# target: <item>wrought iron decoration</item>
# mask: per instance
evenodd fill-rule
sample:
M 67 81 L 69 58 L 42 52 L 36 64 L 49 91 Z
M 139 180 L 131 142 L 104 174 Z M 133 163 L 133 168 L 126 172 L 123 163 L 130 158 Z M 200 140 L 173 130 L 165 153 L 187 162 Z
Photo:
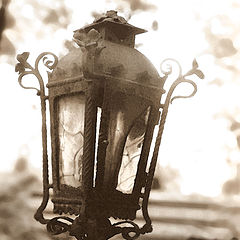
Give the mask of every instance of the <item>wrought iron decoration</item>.
M 40 97 L 42 118 L 42 134 L 43 156 L 43 197 L 42 202 L 35 215 L 35 219 L 41 223 L 47 225 L 47 230 L 53 234 L 58 234 L 66 232 L 80 240 L 85 239 L 98 239 L 102 240 L 110 238 L 120 233 L 124 239 L 131 240 L 135 239 L 141 235 L 152 231 L 152 223 L 148 213 L 148 202 L 156 165 L 164 127 L 168 111 L 169 105 L 174 100 L 178 98 L 188 98 L 194 96 L 197 91 L 197 86 L 195 82 L 187 77 L 194 74 L 203 80 L 204 75 L 198 68 L 198 64 L 195 59 L 192 64 L 192 69 L 185 74 L 182 74 L 181 66 L 175 59 L 165 59 L 161 65 L 161 69 L 163 76 L 159 80 L 163 86 L 168 77 L 172 72 L 172 62 L 178 65 L 179 71 L 178 77 L 172 84 L 167 94 L 165 102 L 159 104 L 160 118 L 159 128 L 149 169 L 141 178 L 144 179 L 143 186 L 144 191 L 141 195 L 142 200 L 141 208 L 145 223 L 141 228 L 133 221 L 135 218 L 134 214 L 129 216 L 127 213 L 125 218 L 123 209 L 121 215 L 124 220 L 113 224 L 109 219 L 109 214 L 104 211 L 104 194 L 98 191 L 94 188 L 90 191 L 86 190 L 80 212 L 75 219 L 65 216 L 59 216 L 52 219 L 47 219 L 42 215 L 46 207 L 49 199 L 49 189 L 53 188 L 53 184 L 49 183 L 48 165 L 47 142 L 46 104 L 48 97 L 45 93 L 45 85 L 42 77 L 39 71 L 39 64 L 42 59 L 44 65 L 51 71 L 56 67 L 58 62 L 57 58 L 53 53 L 47 52 L 41 54 L 37 57 L 34 68 L 28 62 L 29 52 L 25 52 L 17 56 L 18 62 L 15 69 L 19 74 L 18 81 L 22 88 L 29 89 L 34 89 Z M 84 69 L 85 73 L 94 72 L 92 62 L 97 55 L 104 49 L 104 45 L 98 44 L 100 37 L 98 32 L 94 30 L 90 30 L 88 34 L 79 36 L 75 33 L 75 38 L 78 45 L 85 51 L 86 55 L 85 61 L 88 61 L 87 69 Z M 192 93 L 187 96 L 178 96 L 172 97 L 174 90 L 182 83 L 187 83 L 192 85 L 193 89 Z M 32 73 L 37 79 L 39 83 L 39 88 L 24 86 L 22 82 L 23 77 Z M 123 71 L 121 66 L 117 69 L 113 70 L 112 74 L 117 74 Z M 66 212 L 75 213 L 75 209 L 67 209 Z M 110 14 L 110 18 L 114 18 L 115 14 Z M 91 178 L 87 184 L 92 185 Z M 144 74 L 143 78 L 148 78 L 147 74 Z M 116 21 L 124 21 L 121 19 L 117 18 Z M 86 122 L 86 126 L 91 123 Z M 90 151 L 89 153 L 92 158 L 92 154 Z M 86 120 L 92 121 L 90 118 Z M 91 98 L 86 100 L 91 101 Z
M 77 239 L 84 239 L 89 234 L 86 226 L 82 223 L 76 225 L 76 219 L 75 221 L 69 217 L 56 217 L 52 219 L 46 219 L 43 217 L 43 213 L 49 199 L 49 189 L 53 186 L 49 184 L 48 173 L 48 166 L 47 143 L 46 120 L 46 101 L 48 98 L 45 94 L 45 86 L 41 75 L 38 70 L 40 61 L 42 59 L 46 67 L 51 70 L 56 66 L 58 59 L 53 53 L 46 52 L 39 55 L 35 63 L 35 67 L 32 67 L 27 61 L 29 54 L 27 51 L 17 56 L 19 62 L 16 66 L 16 71 L 19 72 L 19 84 L 24 88 L 37 90 L 37 95 L 40 95 L 42 116 L 42 132 L 43 154 L 43 200 L 35 215 L 36 220 L 37 220 L 43 224 L 47 224 L 48 231 L 54 234 L 59 234 L 68 231 L 77 237 Z M 161 70 L 163 73 L 165 82 L 172 71 L 172 66 L 169 65 L 171 61 L 177 63 L 179 70 L 179 76 L 172 84 L 169 90 L 165 101 L 162 105 L 162 110 L 158 132 L 150 167 L 147 177 L 146 186 L 146 194 L 143 199 L 142 210 L 146 223 L 141 229 L 138 225 L 131 221 L 123 221 L 113 224 L 108 221 L 102 226 L 102 231 L 109 233 L 105 237 L 109 238 L 117 234 L 121 233 L 125 239 L 134 239 L 140 235 L 152 231 L 151 222 L 147 209 L 149 195 L 157 161 L 158 153 L 161 141 L 163 131 L 168 111 L 169 104 L 175 99 L 180 98 L 188 98 L 194 96 L 197 90 L 196 83 L 186 78 L 194 74 L 203 80 L 204 76 L 203 74 L 198 68 L 197 60 L 193 60 L 192 69 L 183 75 L 180 64 L 175 59 L 165 59 L 161 65 Z M 194 87 L 193 92 L 188 96 L 176 96 L 172 98 L 172 95 L 176 87 L 182 83 L 189 83 Z M 33 74 L 38 79 L 39 85 L 39 89 L 22 85 L 22 78 L 29 74 Z M 47 60 L 47 55 L 52 55 L 55 61 Z M 131 225 L 130 227 L 119 227 L 119 225 L 127 223 Z M 162 67 L 167 63 L 168 69 L 166 72 Z M 67 224 L 59 220 L 65 220 L 71 223 L 72 225 Z M 101 197 L 98 195 L 96 201 L 100 201 Z M 136 234 L 133 236 L 129 235 L 131 232 Z M 81 215 L 77 218 L 81 219 Z

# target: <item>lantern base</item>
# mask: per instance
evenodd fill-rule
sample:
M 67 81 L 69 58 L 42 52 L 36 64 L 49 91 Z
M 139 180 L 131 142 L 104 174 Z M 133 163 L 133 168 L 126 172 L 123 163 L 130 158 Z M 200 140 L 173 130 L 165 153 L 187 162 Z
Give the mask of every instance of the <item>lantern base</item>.
M 78 240 L 106 240 L 118 234 L 122 234 L 122 238 L 129 240 L 133 240 L 140 236 L 140 234 L 144 234 L 152 231 L 152 225 L 146 224 L 141 228 L 135 223 L 131 221 L 123 221 L 112 224 L 108 218 L 90 219 L 83 217 L 79 216 L 74 220 L 70 218 L 66 217 L 58 217 L 54 218 L 47 223 L 47 229 L 52 235 L 57 235 L 68 231 L 70 236 L 74 236 Z M 67 224 L 66 221 L 70 222 L 72 224 Z M 118 226 L 120 225 L 125 225 L 122 227 Z
M 126 194 L 116 190 L 97 191 L 97 190 L 93 188 L 89 195 L 87 199 L 87 205 L 88 216 L 100 217 L 104 216 L 105 217 L 110 217 L 117 218 L 125 220 L 129 219 L 130 220 L 134 220 L 136 217 L 136 213 L 140 208 L 139 204 L 138 199 L 134 198 L 132 194 Z M 56 214 L 68 214 L 72 215 L 73 214 L 77 216 L 82 213 L 82 209 L 86 207 L 83 207 L 83 200 L 81 196 L 77 200 L 77 198 L 69 194 L 71 197 L 54 196 L 52 199 L 54 206 L 53 212 Z M 110 200 L 107 196 L 111 196 Z

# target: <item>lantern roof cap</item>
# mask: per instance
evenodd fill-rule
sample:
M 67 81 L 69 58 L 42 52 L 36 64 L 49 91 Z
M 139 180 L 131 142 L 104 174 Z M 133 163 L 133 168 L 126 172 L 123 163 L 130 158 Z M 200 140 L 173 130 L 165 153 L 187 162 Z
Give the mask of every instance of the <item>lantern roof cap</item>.
M 116 28 L 116 26 L 121 27 L 126 29 L 126 31 L 130 31 L 131 33 L 135 35 L 147 32 L 147 30 L 133 26 L 134 25 L 129 24 L 126 19 L 122 17 L 117 15 L 117 11 L 113 10 L 110 10 L 105 13 L 106 14 L 99 15 L 101 16 L 96 17 L 93 23 L 85 26 L 84 27 L 77 30 L 75 32 L 80 30 L 81 31 L 88 32 L 90 29 L 95 28 L 97 29 L 103 26 L 110 26 L 114 25 Z

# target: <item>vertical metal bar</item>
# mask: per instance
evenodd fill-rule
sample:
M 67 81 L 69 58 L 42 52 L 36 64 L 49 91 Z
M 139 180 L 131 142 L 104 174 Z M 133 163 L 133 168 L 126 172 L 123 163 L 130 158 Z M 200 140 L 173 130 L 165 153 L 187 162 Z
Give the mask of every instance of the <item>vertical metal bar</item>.
M 59 119 L 58 119 L 59 107 L 57 103 L 57 97 L 55 96 L 51 96 L 50 91 L 51 91 L 49 88 L 49 99 L 50 119 L 51 143 L 51 147 L 52 153 L 51 151 L 52 163 L 52 175 L 53 187 L 54 195 L 58 190 L 59 192 L 59 164 L 57 164 L 58 159 L 57 155 L 59 150 L 58 149 L 59 144 L 58 131 Z
M 104 85 L 103 102 L 102 107 L 102 111 L 100 123 L 99 137 L 97 155 L 97 164 L 96 183 L 96 189 L 101 189 L 102 187 L 104 176 L 105 159 L 106 155 L 106 151 L 108 143 L 108 135 L 109 115 L 109 102 L 111 95 L 111 93 L 109 85 L 105 79 Z
M 43 179 L 43 197 L 41 205 L 40 205 L 35 214 L 34 217 L 36 220 L 43 224 L 45 224 L 49 221 L 43 217 L 43 212 L 47 205 L 49 197 L 49 182 L 48 163 L 47 143 L 47 135 L 46 116 L 46 101 L 45 90 L 44 85 L 40 84 L 40 91 L 41 91 L 40 95 L 41 103 L 42 123 L 42 147 L 43 153 L 42 151 L 43 162 L 43 166 L 42 164 L 43 170 L 42 169 Z M 41 78 L 40 74 L 39 73 L 39 78 Z
M 83 156 L 83 183 L 84 189 L 86 193 L 93 187 L 94 163 L 95 153 L 95 147 L 96 129 L 97 109 L 95 101 L 94 89 L 94 82 L 89 80 L 88 84 L 88 88 L 86 94 L 85 116 L 84 125 L 84 135 Z
M 146 132 L 144 137 L 144 141 L 142 149 L 141 156 L 139 160 L 137 172 L 134 185 L 133 191 L 132 193 L 136 201 L 141 193 L 141 191 L 142 187 L 145 185 L 146 177 L 146 170 L 147 162 L 149 154 L 149 150 L 152 142 L 152 138 L 154 130 L 155 124 L 156 126 L 156 121 L 158 114 L 158 110 L 155 106 L 151 106 L 151 108 L 148 121 Z
M 149 197 L 151 189 L 153 179 L 157 161 L 159 149 L 162 137 L 162 135 L 165 123 L 168 110 L 168 107 L 169 103 L 164 105 L 161 117 L 158 134 L 157 136 L 153 154 L 149 170 L 146 181 L 145 190 L 143 200 L 142 208 L 143 216 L 146 222 L 146 225 L 150 227 L 148 228 L 151 228 L 151 220 L 148 213 L 148 208 L 147 210 L 148 205 Z

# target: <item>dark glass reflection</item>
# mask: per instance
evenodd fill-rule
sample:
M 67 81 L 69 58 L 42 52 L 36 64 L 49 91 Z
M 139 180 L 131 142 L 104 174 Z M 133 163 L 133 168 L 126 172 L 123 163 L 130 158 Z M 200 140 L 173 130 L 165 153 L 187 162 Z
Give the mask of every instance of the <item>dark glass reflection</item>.
M 130 131 L 126 141 L 123 153 L 121 166 L 120 169 L 118 177 L 118 181 L 117 190 L 118 190 L 124 193 L 131 193 L 133 189 L 135 177 L 136 175 L 138 163 L 139 161 L 145 135 L 147 123 L 149 115 L 150 107 L 148 107 L 135 121 L 135 122 Z
M 136 141 L 145 131 L 140 124 L 138 127 L 139 121 L 138 121 L 145 112 L 149 105 L 145 100 L 139 97 L 134 96 L 126 95 L 122 93 L 118 93 L 113 96 L 109 105 L 110 110 L 108 132 L 108 146 L 106 152 L 105 167 L 104 180 L 104 184 L 105 188 L 117 189 L 118 181 L 119 171 L 121 167 L 124 156 L 123 157 L 124 148 Z

